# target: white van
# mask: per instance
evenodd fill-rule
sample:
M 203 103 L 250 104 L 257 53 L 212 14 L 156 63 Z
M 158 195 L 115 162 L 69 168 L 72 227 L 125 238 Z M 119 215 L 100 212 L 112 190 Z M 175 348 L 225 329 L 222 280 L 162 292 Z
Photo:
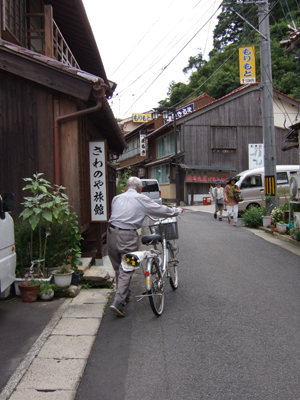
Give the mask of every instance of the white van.
M 7 193 L 0 196 L 0 298 L 4 298 L 8 296 L 10 292 L 10 286 L 14 281 L 15 277 L 16 259 L 15 246 L 14 229 L 14 225 L 12 217 L 8 213 L 8 211 L 12 211 L 14 207 L 14 195 L 11 193 Z
M 162 205 L 161 193 L 159 184 L 157 180 L 155 179 L 140 179 L 142 183 L 143 188 L 142 191 L 143 194 L 148 196 L 149 197 L 153 200 L 160 205 Z
M 264 196 L 264 167 L 260 167 L 253 169 L 247 170 L 237 174 L 236 178 L 238 179 L 237 184 L 242 191 L 242 195 L 245 200 L 239 204 L 239 211 L 243 211 L 252 205 L 258 206 L 261 205 L 266 205 L 262 199 Z M 287 191 L 287 197 L 289 197 L 289 187 L 290 179 L 293 173 L 299 172 L 299 165 L 276 165 L 277 190 L 281 187 L 286 187 Z M 285 197 L 281 197 L 279 200 L 280 204 L 285 202 Z

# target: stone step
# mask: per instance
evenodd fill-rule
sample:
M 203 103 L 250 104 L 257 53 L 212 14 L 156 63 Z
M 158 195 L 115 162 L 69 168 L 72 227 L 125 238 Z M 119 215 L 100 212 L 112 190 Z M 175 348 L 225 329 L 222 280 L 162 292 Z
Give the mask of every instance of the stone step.
M 82 258 L 78 259 L 82 262 L 82 265 L 80 266 L 78 266 L 78 272 L 82 275 L 83 275 L 85 271 L 91 267 L 92 261 L 92 257 L 85 257 L 87 258 Z
M 91 281 L 100 285 L 101 286 L 112 285 L 114 281 L 115 275 L 115 273 L 108 256 L 105 256 L 101 259 L 96 259 L 95 261 L 95 265 L 89 267 L 91 268 L 87 269 L 86 269 L 83 275 L 83 279 L 86 281 Z

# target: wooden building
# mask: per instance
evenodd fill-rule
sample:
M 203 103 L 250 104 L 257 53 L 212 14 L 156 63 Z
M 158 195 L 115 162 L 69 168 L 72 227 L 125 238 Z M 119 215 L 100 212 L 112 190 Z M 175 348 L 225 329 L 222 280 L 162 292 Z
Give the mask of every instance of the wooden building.
M 242 87 L 217 100 L 212 99 L 209 103 L 196 108 L 192 112 L 176 119 L 176 123 L 178 131 L 177 140 L 180 188 L 180 200 L 186 203 L 200 201 L 208 194 L 210 187 L 219 178 L 225 183 L 228 177 L 244 170 L 248 169 L 248 144 L 263 143 L 263 136 L 259 86 L 255 84 Z M 161 187 L 162 197 L 165 201 L 175 201 L 176 195 L 175 178 L 174 129 L 172 120 L 148 133 L 148 152 L 147 159 L 143 166 L 146 171 L 146 176 L 158 179 Z M 299 107 L 299 102 L 275 90 L 273 94 L 276 149 L 276 164 L 297 164 L 299 158 L 295 149 L 289 152 L 282 152 L 285 137 L 288 131 L 285 127 L 295 120 Z M 148 123 L 143 129 L 149 129 L 152 124 Z
M 91 222 L 91 212 L 88 145 L 90 141 L 106 140 L 107 178 L 108 193 L 107 200 L 109 206 L 116 189 L 116 171 L 110 161 L 121 153 L 126 145 L 124 138 L 108 104 L 107 98 L 111 97 L 116 85 L 108 79 L 81 0 L 47 1 L 35 0 L 12 2 L 1 0 L 2 24 L 0 39 L 0 188 L 1 192 L 15 192 L 15 218 L 21 212 L 24 193 L 22 189 L 24 182 L 22 178 L 31 176 L 37 172 L 44 173 L 44 177 L 51 182 L 65 186 L 71 205 L 78 215 L 81 232 L 85 239 L 85 245 L 92 243 L 91 250 L 87 250 L 86 254 L 101 257 L 105 250 L 105 242 L 106 222 Z

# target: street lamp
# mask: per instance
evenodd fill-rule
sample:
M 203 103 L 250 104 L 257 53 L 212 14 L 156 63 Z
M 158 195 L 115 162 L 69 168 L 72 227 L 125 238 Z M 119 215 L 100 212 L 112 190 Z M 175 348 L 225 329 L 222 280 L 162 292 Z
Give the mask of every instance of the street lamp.
M 163 119 L 166 120 L 170 111 L 173 115 L 174 134 L 175 146 L 175 172 L 176 192 L 176 205 L 180 207 L 180 200 L 179 179 L 178 164 L 177 143 L 177 139 L 176 118 L 176 109 L 174 108 L 168 108 L 162 111 L 162 113 Z M 162 110 L 157 109 L 153 111 L 152 116 L 153 119 L 156 120 L 158 119 L 159 113 Z

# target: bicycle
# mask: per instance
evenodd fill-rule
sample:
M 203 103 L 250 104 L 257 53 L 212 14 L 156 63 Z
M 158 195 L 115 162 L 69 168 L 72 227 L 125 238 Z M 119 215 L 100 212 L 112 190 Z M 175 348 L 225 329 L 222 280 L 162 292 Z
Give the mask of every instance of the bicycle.
M 154 246 L 150 252 L 146 252 L 145 261 L 146 259 L 146 266 L 144 270 L 146 281 L 146 292 L 141 295 L 137 296 L 138 300 L 139 301 L 148 296 L 152 311 L 156 316 L 160 316 L 162 314 L 164 307 L 164 297 L 165 281 L 167 277 L 173 290 L 176 290 L 178 286 L 178 272 L 177 267 L 179 262 L 175 257 L 179 251 L 178 247 L 170 241 L 173 240 L 178 239 L 177 217 L 155 219 L 149 216 L 148 216 L 154 223 L 154 225 L 149 225 L 151 235 L 142 236 L 142 244 L 149 246 L 150 245 Z M 134 263 L 135 267 L 140 266 L 143 260 L 137 261 L 138 255 L 142 252 L 133 252 L 127 255 L 129 261 L 134 258 Z

